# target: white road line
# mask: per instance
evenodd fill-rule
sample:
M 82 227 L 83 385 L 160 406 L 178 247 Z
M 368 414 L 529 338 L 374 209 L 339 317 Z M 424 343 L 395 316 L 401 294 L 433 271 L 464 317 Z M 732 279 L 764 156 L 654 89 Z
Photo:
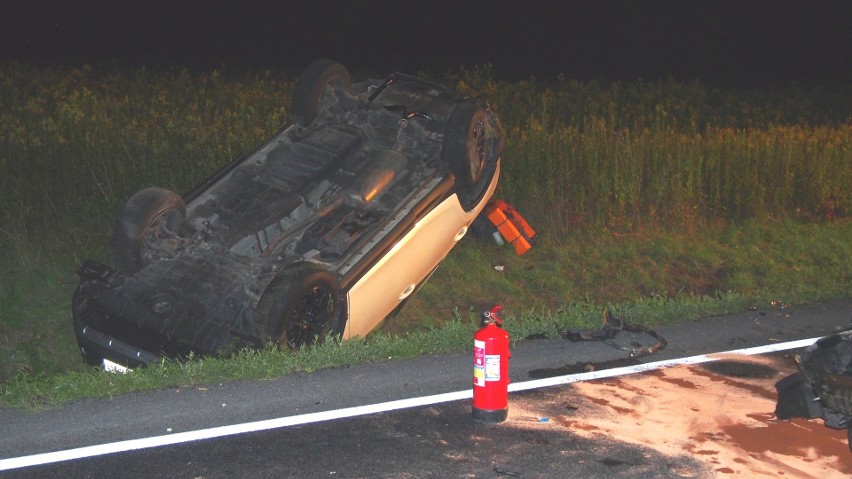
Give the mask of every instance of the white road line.
M 472 398 L 472 390 L 454 392 L 353 407 L 205 429 L 90 446 L 0 460 L 0 471 L 16 469 L 104 455 L 235 435 L 352 417 L 468 399 Z M 696 364 L 718 360 L 720 356 L 729 354 L 754 355 L 805 347 L 814 343 L 818 338 L 802 340 L 728 351 L 720 353 L 701 355 L 616 368 L 509 384 L 509 391 L 514 392 L 636 373 L 679 365 Z
M 615 368 L 568 375 L 510 384 L 508 388 L 510 392 L 534 389 L 577 382 L 632 374 L 679 365 L 698 364 L 717 360 L 724 355 L 755 355 L 805 347 L 814 343 L 818 338 L 807 339 L 728 351 L 724 352 L 673 359 Z

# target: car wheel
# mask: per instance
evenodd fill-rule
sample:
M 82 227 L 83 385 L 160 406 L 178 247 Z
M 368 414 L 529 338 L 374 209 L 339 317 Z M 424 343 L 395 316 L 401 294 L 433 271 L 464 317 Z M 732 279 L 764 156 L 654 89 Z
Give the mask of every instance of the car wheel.
M 111 254 L 113 263 L 120 272 L 127 274 L 133 274 L 149 264 L 154 256 L 167 255 L 177 249 L 179 229 L 186 215 L 186 208 L 183 199 L 174 192 L 156 187 L 150 187 L 139 191 L 130 198 L 120 212 L 113 228 L 113 236 L 111 246 Z
M 460 103 L 453 109 L 447 122 L 442 153 L 442 159 L 456 178 L 456 192 L 465 211 L 473 209 L 480 201 L 496 172 L 497 163 L 503 148 L 504 141 L 502 132 L 496 118 L 488 111 L 472 103 Z
M 321 59 L 311 63 L 301 73 L 295 87 L 292 99 L 291 112 L 294 117 L 294 121 L 304 126 L 312 122 L 316 117 L 321 107 L 323 98 L 326 93 L 326 87 L 343 88 L 348 89 L 351 85 L 351 80 L 348 70 L 342 65 L 331 60 Z
M 337 276 L 327 271 L 305 266 L 294 271 L 286 272 L 270 285 L 261 300 L 259 307 L 260 313 L 265 316 L 270 329 L 272 340 L 281 345 L 285 345 L 292 349 L 318 344 L 329 335 L 340 336 L 343 328 L 341 300 Z

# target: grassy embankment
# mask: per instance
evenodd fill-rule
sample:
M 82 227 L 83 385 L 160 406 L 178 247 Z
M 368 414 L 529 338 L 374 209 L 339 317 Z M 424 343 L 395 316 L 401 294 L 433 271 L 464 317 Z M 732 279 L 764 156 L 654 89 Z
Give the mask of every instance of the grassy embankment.
M 852 91 L 791 88 L 757 91 L 727 91 L 669 81 L 624 84 L 568 81 L 504 83 L 493 81 L 486 69 L 444 75 L 435 80 L 489 99 L 502 118 L 509 140 L 499 195 L 517 207 L 541 233 L 540 246 L 522 258 L 492 244 L 465 240 L 393 323 L 364 342 L 333 344 L 297 354 L 271 350 L 225 360 L 213 359 L 155 367 L 123 377 L 106 376 L 82 366 L 70 326 L 70 295 L 75 285 L 74 268 L 84 258 L 105 259 L 109 229 L 115 213 L 134 190 L 153 184 L 183 192 L 238 154 L 249 151 L 284 122 L 294 75 L 207 74 L 36 69 L 15 64 L 0 68 L 0 326 L 0 403 L 12 405 L 47 403 L 140 389 L 248 377 L 271 377 L 289 371 L 467 348 L 478 311 L 499 301 L 507 306 L 509 331 L 517 339 L 534 332 L 554 333 L 554 326 L 594 326 L 604 307 L 617 308 L 631 319 L 651 324 L 685 320 L 779 300 L 788 303 L 852 297 L 852 224 L 847 217 L 852 199 Z

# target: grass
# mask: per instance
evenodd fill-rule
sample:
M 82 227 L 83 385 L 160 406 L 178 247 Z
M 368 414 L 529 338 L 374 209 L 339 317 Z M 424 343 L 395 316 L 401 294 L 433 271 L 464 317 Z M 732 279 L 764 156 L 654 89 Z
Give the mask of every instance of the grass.
M 227 359 L 209 358 L 142 369 L 125 376 L 107 375 L 84 366 L 77 352 L 70 321 L 70 295 L 77 283 L 73 270 L 84 258 L 104 259 L 113 216 L 133 190 L 154 184 L 182 192 L 239 154 L 250 150 L 284 123 L 295 76 L 285 72 L 212 72 L 206 73 L 99 70 L 91 67 L 63 70 L 36 68 L 14 63 L 0 66 L 0 277 L 0 405 L 43 406 L 86 397 L 114 395 L 129 391 L 242 378 L 270 379 L 286 372 L 466 349 L 480 311 L 498 302 L 506 306 L 508 329 L 516 340 L 534 332 L 556 333 L 554 325 L 580 327 L 596 326 L 604 307 L 624 312 L 632 321 L 659 324 L 743 309 L 777 300 L 794 303 L 852 297 L 852 222 L 848 221 L 852 179 L 852 92 L 847 88 L 805 90 L 794 85 L 770 90 L 730 91 L 675 81 L 619 83 L 529 80 L 511 84 L 493 81 L 488 66 L 427 77 L 470 94 L 487 97 L 501 117 L 509 142 L 499 196 L 515 205 L 540 232 L 540 245 L 522 258 L 489 242 L 463 241 L 398 317 L 364 341 L 337 343 L 298 353 L 268 349 Z
M 495 303 L 502 304 L 515 315 L 559 310 L 566 304 L 580 302 L 600 307 L 628 304 L 651 298 L 661 298 L 677 302 L 734 294 L 757 298 L 774 294 L 790 303 L 852 297 L 852 245 L 848 240 L 852 227 L 849 221 L 818 225 L 789 221 L 751 221 L 740 224 L 708 226 L 698 234 L 666 230 L 647 231 L 640 235 L 622 235 L 606 229 L 575 231 L 563 239 L 569 246 L 543 243 L 523 257 L 516 257 L 510 249 L 463 241 L 400 315 L 403 328 L 412 323 L 437 325 L 454 310 L 483 310 Z M 503 265 L 502 273 L 493 269 Z M 651 322 L 654 318 L 636 318 Z
M 153 365 L 124 374 L 108 373 L 98 369 L 76 370 L 54 375 L 20 373 L 7 380 L 0 391 L 0 404 L 7 407 L 38 409 L 86 398 L 103 397 L 158 388 L 183 387 L 233 380 L 269 380 L 294 371 L 309 371 L 369 362 L 378 362 L 411 358 L 420 355 L 469 350 L 471 338 L 478 327 L 478 315 L 472 312 L 468 314 L 457 314 L 439 328 L 413 331 L 404 336 L 378 332 L 363 340 L 342 342 L 330 341 L 311 349 L 295 352 L 270 347 L 261 351 L 244 351 L 230 358 L 196 358 L 186 361 Z M 746 297 L 730 293 L 713 298 L 691 298 L 674 301 L 659 298 L 642 300 L 614 308 L 618 313 L 643 324 L 695 319 L 697 314 L 722 313 L 741 310 L 748 306 L 769 302 L 753 296 Z M 601 312 L 599 307 L 586 303 L 571 303 L 554 312 L 531 312 L 506 318 L 506 329 L 515 341 L 533 335 L 557 337 L 557 329 L 599 327 Z

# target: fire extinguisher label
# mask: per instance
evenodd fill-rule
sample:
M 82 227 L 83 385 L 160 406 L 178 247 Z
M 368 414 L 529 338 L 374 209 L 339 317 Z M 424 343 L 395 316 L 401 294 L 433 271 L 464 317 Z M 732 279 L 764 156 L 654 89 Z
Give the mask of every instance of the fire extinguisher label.
M 486 378 L 486 366 L 485 343 L 484 341 L 474 340 L 474 386 L 484 387 Z
M 500 381 L 500 355 L 485 355 L 485 381 Z

